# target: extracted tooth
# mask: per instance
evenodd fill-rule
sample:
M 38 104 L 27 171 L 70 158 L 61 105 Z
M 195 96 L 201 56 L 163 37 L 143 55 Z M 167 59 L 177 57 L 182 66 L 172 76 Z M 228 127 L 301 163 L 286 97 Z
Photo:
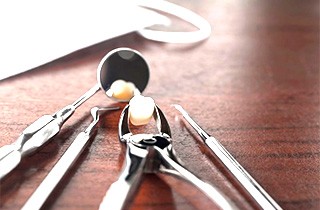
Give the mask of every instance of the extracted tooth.
M 116 98 L 116 99 L 124 101 L 128 101 L 134 96 L 134 92 L 136 88 L 134 84 L 131 82 L 127 82 L 123 80 L 115 80 L 110 87 L 109 91 L 107 91 L 107 94 L 108 96 L 112 95 L 112 97 Z
M 137 95 L 132 98 L 129 103 L 129 116 L 130 122 L 134 125 L 138 126 L 139 125 L 144 125 L 149 123 L 153 115 L 154 110 L 155 108 L 155 104 L 154 100 L 150 97 L 146 97 L 139 95 Z

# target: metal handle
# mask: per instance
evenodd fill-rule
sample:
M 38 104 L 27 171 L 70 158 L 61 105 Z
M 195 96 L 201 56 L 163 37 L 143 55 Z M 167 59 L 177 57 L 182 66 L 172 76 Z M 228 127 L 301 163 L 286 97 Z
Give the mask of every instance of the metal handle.
M 84 132 L 81 132 L 56 164 L 55 165 L 36 190 L 26 202 L 22 209 L 26 210 L 31 209 L 40 209 L 46 200 L 57 185 L 62 178 L 75 162 L 84 149 L 89 139 L 91 137 Z
M 205 140 L 205 142 L 208 146 L 221 161 L 226 167 L 235 177 L 257 202 L 263 209 L 273 209 L 280 210 L 282 209 L 272 198 L 250 175 L 233 157 L 214 137 L 210 137 Z
M 51 116 L 49 115 L 45 115 L 40 118 L 33 123 L 24 130 L 22 134 L 14 144 L 21 153 L 22 156 L 33 152 L 37 149 L 44 144 L 60 131 L 60 129 L 64 122 L 73 114 L 75 110 L 73 106 L 70 105 L 65 107 Z
M 13 145 L 5 145 L 4 147 L 0 148 L 1 159 L 0 160 L 0 180 L 4 177 L 11 171 L 19 164 L 21 160 L 21 156 L 20 152 L 14 149 Z
M 187 121 L 198 133 L 207 145 L 224 165 L 237 180 L 241 185 L 251 196 L 257 203 L 262 209 L 279 210 L 283 210 L 277 203 L 250 175 L 236 160 L 219 142 L 219 141 L 212 137 L 201 128 L 189 115 L 180 105 L 174 105 L 177 110 L 181 112 L 183 116 Z
M 164 172 L 170 172 L 170 174 L 176 175 L 184 179 L 192 184 L 196 187 L 206 195 L 208 196 L 208 198 L 218 205 L 220 209 L 227 210 L 237 210 L 238 208 L 221 192 L 213 186 L 203 181 L 186 169 L 172 159 L 161 149 L 157 147 L 153 147 L 160 155 L 167 165 L 168 165 L 174 169 L 172 174 L 169 169 L 168 171 L 164 170 Z
M 112 209 L 113 210 L 120 210 L 124 208 L 127 200 L 128 200 L 128 196 L 132 188 L 130 184 L 127 181 L 123 180 L 118 180 L 112 184 L 111 185 L 108 190 L 101 203 L 100 204 L 99 209 L 102 210 Z
M 127 202 L 132 196 L 135 191 L 136 191 L 141 179 L 143 173 L 143 169 L 146 162 L 146 157 L 148 153 L 146 150 L 137 147 L 131 144 L 127 144 L 127 148 L 124 168 L 123 168 L 120 176 L 117 181 L 112 184 L 108 190 L 101 203 L 99 209 L 102 210 L 110 209 L 115 210 L 119 210 L 124 209 Z
M 67 119 L 73 114 L 75 110 L 73 106 L 69 105 L 57 112 L 53 115 L 45 115 L 41 117 L 33 123 L 26 128 L 15 142 L 10 145 L 3 146 L 0 150 L 0 180 L 4 177 L 16 167 L 20 162 L 22 157 L 35 151 L 49 140 L 59 132 L 60 128 Z
M 100 90 L 99 85 L 100 84 L 96 84 L 88 91 L 70 105 L 68 105 L 57 112 L 53 115 L 45 115 L 41 117 L 33 123 L 26 128 L 15 142 L 11 144 L 11 148 L 9 152 L 7 148 L 4 149 L 0 148 L 0 166 L 2 166 L 0 169 L 0 180 L 4 177 L 16 167 L 20 162 L 22 157 L 35 151 L 49 140 L 60 131 L 60 128 L 75 111 L 79 106 Z
M 119 107 L 113 107 L 99 108 L 95 107 L 91 109 L 91 113 L 93 120 L 86 129 L 85 131 L 79 133 L 75 139 L 66 151 L 52 169 L 36 190 L 28 200 L 22 209 L 40 209 L 46 200 L 66 173 L 73 165 L 81 154 L 88 144 L 89 140 L 93 135 L 95 130 L 96 130 L 96 126 L 99 120 L 99 113 L 98 115 L 99 110 L 115 110 Z

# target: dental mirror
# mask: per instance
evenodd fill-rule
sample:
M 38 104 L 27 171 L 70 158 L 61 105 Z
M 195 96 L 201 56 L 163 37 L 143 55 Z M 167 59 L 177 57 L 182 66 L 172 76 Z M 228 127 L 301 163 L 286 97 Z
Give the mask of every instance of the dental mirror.
M 58 133 L 63 124 L 68 120 L 79 106 L 101 89 L 110 97 L 116 100 L 123 101 L 129 101 L 131 97 L 142 92 L 145 88 L 149 79 L 149 69 L 147 64 L 143 57 L 136 51 L 129 48 L 118 48 L 108 53 L 101 61 L 97 69 L 98 79 L 98 83 L 74 102 L 71 104 L 66 106 L 52 115 L 44 115 L 27 127 L 20 135 L 16 141 L 9 145 L 6 145 L 0 148 L 0 180 L 4 177 L 18 165 L 23 157 L 36 151 Z M 118 81 L 122 81 L 121 85 L 116 91 L 112 90 L 112 85 Z M 123 96 L 123 95 L 127 96 L 120 98 L 115 96 Z M 117 91 L 117 94 L 113 94 Z
M 110 88 L 113 83 L 119 80 L 132 83 L 135 87 L 140 93 L 145 89 L 149 80 L 149 68 L 147 63 L 140 53 L 138 51 L 128 48 L 118 48 L 111 51 L 103 57 L 97 69 L 97 81 L 99 82 L 86 93 L 71 105 L 78 107 L 85 101 L 96 93 L 100 89 L 104 91 L 107 95 L 109 97 L 119 101 L 129 101 L 131 98 L 125 100 L 116 98 L 112 96 L 112 90 L 110 93 Z
M 127 48 L 120 48 L 112 51 L 105 56 L 101 61 L 98 68 L 97 77 L 98 83 L 100 84 L 100 88 L 107 93 L 113 83 L 118 80 L 122 80 L 127 81 L 133 83 L 140 93 L 144 90 L 147 85 L 149 78 L 149 69 L 147 64 L 140 53 L 131 49 Z

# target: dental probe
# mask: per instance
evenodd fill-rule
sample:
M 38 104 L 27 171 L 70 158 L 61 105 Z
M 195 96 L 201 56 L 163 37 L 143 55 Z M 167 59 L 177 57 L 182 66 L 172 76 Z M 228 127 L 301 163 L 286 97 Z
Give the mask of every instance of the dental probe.
M 90 124 L 85 131 L 79 133 L 78 135 L 59 160 L 54 166 L 48 174 L 35 191 L 27 201 L 21 210 L 27 210 L 31 209 L 36 210 L 41 208 L 47 199 L 65 175 L 72 167 L 78 158 L 87 146 L 91 138 L 94 134 L 97 126 L 96 126 L 100 119 L 99 115 L 99 111 L 107 111 L 116 110 L 120 107 L 111 107 L 101 108 L 95 107 L 91 109 L 91 113 L 93 120 Z
M 198 133 L 204 141 L 204 142 L 212 151 L 218 158 L 228 170 L 237 180 L 241 185 L 252 197 L 261 208 L 267 210 L 280 210 L 282 209 L 276 202 L 251 176 L 235 159 L 219 142 L 218 140 L 211 136 L 202 129 L 189 115 L 180 105 L 175 104 L 174 106 L 183 116 L 186 120 Z

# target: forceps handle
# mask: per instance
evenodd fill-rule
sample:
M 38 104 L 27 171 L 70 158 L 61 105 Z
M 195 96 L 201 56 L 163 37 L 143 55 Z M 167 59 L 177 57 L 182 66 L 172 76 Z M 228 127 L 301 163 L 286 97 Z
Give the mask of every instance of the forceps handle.
M 72 166 L 83 151 L 87 144 L 90 138 L 89 134 L 85 132 L 81 132 L 72 143 L 60 159 L 54 166 L 49 173 L 28 200 L 22 208 L 22 210 L 36 209 L 40 209 L 57 185 L 66 173 Z
M 123 209 L 126 205 L 128 200 L 132 197 L 133 194 L 137 189 L 141 179 L 146 161 L 146 159 L 148 152 L 145 150 L 132 145 L 133 144 L 127 144 L 125 163 L 120 176 L 117 181 L 112 184 L 111 185 L 105 195 L 101 203 L 100 202 L 99 210 L 107 210 L 105 209 L 119 210 Z
M 196 187 L 206 195 L 208 196 L 208 198 L 218 205 L 220 209 L 227 210 L 238 210 L 238 209 L 233 202 L 229 199 L 221 192 L 213 186 L 203 181 L 196 176 L 192 173 L 173 160 L 161 149 L 157 147 L 154 147 L 155 149 L 166 163 L 166 165 L 168 165 L 174 169 L 174 170 L 179 173 L 171 173 L 170 170 L 163 170 L 163 172 L 168 172 L 174 175 L 176 175 L 184 179 L 192 184 Z
M 131 188 L 130 184 L 124 180 L 120 179 L 115 182 L 111 184 L 101 203 L 100 202 L 99 210 L 105 210 L 110 209 L 115 210 L 119 210 L 123 209 L 126 203 L 129 192 Z

